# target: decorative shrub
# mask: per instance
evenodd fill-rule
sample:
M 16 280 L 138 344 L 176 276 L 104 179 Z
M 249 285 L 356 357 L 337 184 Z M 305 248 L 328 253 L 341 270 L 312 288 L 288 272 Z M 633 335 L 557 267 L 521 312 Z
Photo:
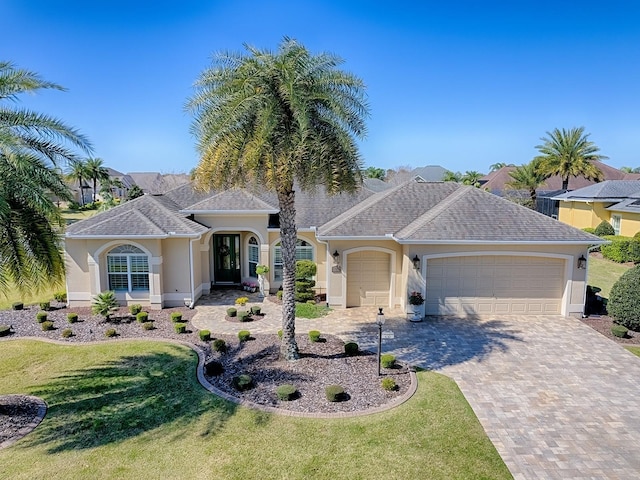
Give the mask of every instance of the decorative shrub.
M 308 260 L 300 260 L 296 262 L 295 283 L 295 301 L 303 303 L 315 299 L 315 292 L 313 289 L 316 283 L 312 278 L 317 272 L 317 267 L 314 261 Z
M 619 236 L 606 236 L 605 239 L 609 240 L 611 244 L 599 246 L 604 258 L 620 263 L 629 262 L 640 263 L 640 241 L 634 239 L 629 237 Z
M 17 311 L 18 310 L 23 310 L 24 306 L 25 305 L 21 302 L 16 302 L 12 304 L 12 309 Z
M 244 306 L 249 301 L 248 297 L 240 297 L 235 300 L 235 304 L 240 306 Z
M 74 335 L 71 329 L 66 329 L 62 331 L 62 337 L 65 338 L 69 338 Z
M 45 311 L 49 311 L 50 309 L 50 302 L 40 302 L 40 304 L 39 305 L 41 310 Z
M 621 325 L 614 324 L 611 328 L 611 333 L 615 336 L 621 338 L 626 338 L 628 334 L 628 330 L 625 326 Z
M 54 293 L 54 298 L 57 302 L 64 303 L 66 302 L 67 296 L 65 291 L 59 291 Z
M 316 330 L 310 330 L 308 334 L 311 342 L 318 342 L 320 339 L 320 335 L 321 335 L 320 331 Z
M 105 330 L 105 336 L 111 338 L 111 337 L 115 337 L 117 334 L 116 330 L 112 328 Z
M 250 312 L 242 310 L 237 313 L 238 317 L 241 322 L 247 322 L 251 320 Z
M 42 323 L 46 321 L 47 319 L 47 313 L 43 311 L 39 311 L 36 315 L 36 319 L 38 323 Z
M 204 367 L 204 371 L 206 375 L 211 376 L 216 376 L 221 375 L 224 371 L 224 369 L 222 363 L 214 360 L 205 363 Z
M 608 312 L 613 318 L 616 323 L 635 331 L 640 330 L 640 266 L 636 266 L 626 271 L 616 282 L 612 287 L 607 305 Z
M 253 380 L 251 376 L 247 374 L 242 374 L 237 376 L 233 377 L 232 381 L 233 387 L 240 391 L 250 390 L 253 386 Z
M 114 291 L 105 291 L 95 296 L 92 303 L 92 313 L 94 314 L 103 316 L 106 321 L 108 321 L 111 314 L 119 308 L 119 304 Z
M 281 338 L 282 340 L 283 334 L 283 330 L 281 329 L 279 330 L 278 330 L 277 334 L 280 340 Z
M 211 344 L 212 350 L 218 352 L 223 353 L 225 352 L 227 348 L 226 343 L 223 339 L 215 339 Z
M 182 321 L 182 313 L 178 312 L 173 312 L 170 317 L 172 322 L 177 323 Z
M 147 322 L 148 320 L 148 312 L 144 311 L 141 311 L 136 314 L 136 318 L 138 322 L 143 323 Z
M 264 275 L 269 272 L 269 267 L 265 265 L 260 265 L 260 264 L 256 266 L 256 273 L 259 275 Z
M 280 401 L 287 401 L 294 400 L 297 394 L 297 390 L 295 386 L 290 384 L 286 384 L 276 387 L 276 395 Z
M 385 354 L 381 355 L 381 364 L 383 368 L 392 368 L 395 366 L 396 362 L 396 358 L 394 355 L 388 354 Z
M 142 328 L 147 331 L 155 329 L 154 323 L 150 321 L 148 321 L 143 323 L 142 324 Z
M 344 350 L 346 355 L 349 356 L 354 356 L 358 355 L 359 351 L 359 347 L 357 343 L 353 342 L 346 342 L 344 346 Z
M 136 316 L 142 311 L 142 305 L 138 304 L 133 304 L 128 306 L 128 308 L 131 315 Z
M 54 325 L 52 321 L 45 321 L 41 323 L 42 332 L 43 331 L 50 331 L 54 329 Z
M 68 322 L 72 324 L 77 322 L 78 320 L 78 314 L 73 312 L 67 314 L 67 318 Z
M 241 342 L 248 341 L 250 338 L 250 332 L 247 330 L 242 330 L 238 332 L 238 337 Z
M 586 227 L 581 229 L 586 233 L 595 234 L 596 229 L 592 227 Z
M 232 307 L 231 307 L 226 310 L 227 316 L 232 317 L 236 317 L 237 313 L 237 309 Z
M 610 223 L 604 220 L 595 228 L 594 234 L 601 237 L 609 235 L 611 236 L 615 235 L 615 231 Z
M 11 332 L 11 327 L 6 325 L 0 325 L 0 337 L 9 335 Z
M 397 389 L 397 385 L 394 379 L 389 377 L 384 377 L 386 378 L 382 379 L 381 384 L 382 388 L 387 391 L 393 391 Z
M 278 300 L 282 300 L 283 296 L 283 292 L 282 290 L 278 290 L 276 293 L 276 296 Z
M 201 341 L 209 341 L 211 337 L 210 332 L 209 330 L 200 330 L 199 333 L 199 337 Z
M 339 385 L 330 385 L 325 388 L 325 393 L 326 397 L 329 402 L 338 402 L 345 398 L 344 397 L 345 393 L 343 388 Z
M 252 306 L 250 310 L 253 315 L 260 315 L 261 313 L 261 307 L 259 306 Z
M 187 325 L 188 324 L 179 322 L 174 324 L 174 328 L 176 333 L 181 334 L 186 333 L 186 327 Z

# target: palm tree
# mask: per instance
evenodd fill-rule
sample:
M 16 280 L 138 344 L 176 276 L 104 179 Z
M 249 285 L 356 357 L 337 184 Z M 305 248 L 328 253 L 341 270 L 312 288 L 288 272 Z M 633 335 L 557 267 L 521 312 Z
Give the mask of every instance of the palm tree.
M 357 77 L 338 68 L 344 61 L 329 52 L 313 55 L 297 41 L 285 37 L 275 53 L 244 45 L 248 53 L 226 53 L 215 55 L 212 67 L 202 72 L 196 83 L 196 92 L 186 106 L 195 116 L 192 129 L 196 137 L 201 158 L 195 173 L 196 184 L 203 188 L 254 185 L 275 191 L 279 204 L 280 230 L 283 266 L 283 337 L 281 347 L 281 356 L 291 361 L 299 357 L 295 336 L 295 277 L 297 229 L 295 221 L 295 200 L 294 181 L 301 190 L 311 190 L 322 184 L 329 194 L 358 190 L 362 180 L 362 162 L 354 137 L 364 137 L 366 130 L 364 119 L 368 114 L 363 82 Z
M 459 183 L 461 180 L 462 176 L 463 175 L 459 172 L 446 171 L 444 175 L 443 176 L 443 181 L 446 182 L 455 182 Z
M 533 160 L 529 163 L 518 167 L 509 173 L 512 179 L 512 180 L 506 183 L 506 185 L 516 190 L 528 190 L 531 202 L 527 205 L 534 210 L 536 206 L 537 196 L 537 190 L 545 181 L 549 177 L 540 171 L 539 165 L 539 161 Z
M 20 94 L 45 89 L 65 90 L 58 85 L 44 80 L 34 72 L 16 68 L 11 62 L 0 62 L 0 290 L 6 292 L 11 284 L 23 291 L 45 287 L 64 279 L 64 259 L 58 233 L 64 226 L 59 210 L 51 199 L 50 193 L 61 199 L 70 199 L 70 193 L 61 174 L 56 168 L 59 163 L 67 163 L 80 159 L 74 150 L 79 149 L 87 153 L 92 149 L 86 137 L 56 118 L 8 105 L 4 101 L 16 102 Z
M 366 178 L 370 178 L 377 179 L 384 181 L 385 179 L 386 172 L 384 169 L 376 167 L 371 166 L 367 168 L 366 168 L 363 173 Z
M 464 175 L 461 178 L 462 183 L 465 185 L 469 185 L 478 188 L 480 187 L 480 180 L 483 176 L 483 174 L 479 172 L 475 171 L 466 171 Z
M 498 162 L 491 165 L 490 166 L 490 172 L 493 172 L 501 169 L 502 168 L 506 167 L 508 165 L 504 162 Z
M 562 190 L 567 190 L 570 176 L 582 176 L 588 179 L 599 181 L 603 179 L 602 172 L 592 162 L 609 158 L 597 153 L 600 149 L 592 142 L 588 140 L 589 134 L 584 134 L 584 126 L 567 130 L 555 129 L 551 132 L 546 132 L 548 137 L 541 138 L 544 143 L 535 147 L 542 154 L 536 157 L 539 162 L 540 171 L 548 176 L 559 175 L 562 179 Z
M 77 181 L 79 186 L 80 192 L 80 205 L 83 206 L 84 205 L 84 201 L 83 180 L 88 177 L 88 175 L 85 161 L 81 160 L 76 160 L 71 162 L 68 168 L 67 173 L 67 178 L 72 181 Z
M 109 174 L 107 168 L 103 166 L 103 160 L 99 158 L 88 158 L 85 163 L 86 167 L 86 174 L 88 178 L 92 180 L 93 184 L 93 192 L 92 201 L 95 202 L 96 200 L 97 186 L 97 182 L 100 181 L 101 183 L 109 180 Z

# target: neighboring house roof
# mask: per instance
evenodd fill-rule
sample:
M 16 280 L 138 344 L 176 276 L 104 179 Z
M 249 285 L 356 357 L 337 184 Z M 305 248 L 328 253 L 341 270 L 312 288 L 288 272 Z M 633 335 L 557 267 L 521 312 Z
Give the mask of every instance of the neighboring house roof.
M 414 179 L 419 180 L 426 182 L 439 182 L 443 180 L 444 176 L 447 171 L 444 167 L 437 165 L 430 165 L 414 169 L 411 173 Z
M 364 178 L 363 181 L 365 187 L 374 192 L 378 192 L 386 190 L 393 186 L 379 179 L 375 178 Z
M 185 213 L 226 213 L 245 212 L 268 213 L 278 213 L 279 209 L 277 205 L 269 204 L 247 190 L 241 189 L 231 189 L 212 193 L 208 197 L 181 210 Z
M 322 226 L 318 232 L 318 237 L 323 239 L 342 238 L 392 238 L 401 243 L 582 243 L 589 244 L 602 243 L 601 239 L 522 206 L 475 188 L 451 182 L 441 183 L 428 183 L 411 181 L 385 192 L 379 193 Z
M 573 201 L 590 201 L 607 202 L 620 201 L 627 198 L 640 198 L 640 180 L 608 180 L 582 188 L 557 195 L 553 197 L 554 200 Z
M 187 184 L 191 181 L 189 175 L 185 174 L 162 174 L 158 172 L 129 172 L 128 174 L 139 187 L 147 194 L 161 194 L 173 189 L 181 185 Z

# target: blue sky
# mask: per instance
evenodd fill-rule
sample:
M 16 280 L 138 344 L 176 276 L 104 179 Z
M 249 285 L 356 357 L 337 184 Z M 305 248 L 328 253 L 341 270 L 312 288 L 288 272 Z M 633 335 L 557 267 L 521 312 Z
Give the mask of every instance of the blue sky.
M 68 1 L 2 0 L 0 4 L 4 40 L 1 57 L 67 87 L 67 93 L 49 91 L 22 98 L 22 105 L 57 117 L 78 128 L 93 141 L 96 156 L 121 172 L 140 171 L 187 172 L 198 163 L 195 141 L 189 131 L 191 118 L 183 109 L 197 75 L 210 64 L 213 52 L 241 50 L 244 42 L 260 48 L 276 49 L 283 36 L 294 37 L 313 52 L 330 51 L 345 59 L 344 68 L 361 77 L 366 84 L 371 111 L 367 138 L 360 143 L 365 165 L 386 168 L 439 164 L 453 171 L 477 170 L 486 173 L 493 162 L 524 164 L 534 156 L 541 137 L 554 128 L 584 126 L 613 167 L 640 165 L 640 3 L 632 1 L 399 1 L 393 2 L 339 1 L 150 1 L 118 0 Z

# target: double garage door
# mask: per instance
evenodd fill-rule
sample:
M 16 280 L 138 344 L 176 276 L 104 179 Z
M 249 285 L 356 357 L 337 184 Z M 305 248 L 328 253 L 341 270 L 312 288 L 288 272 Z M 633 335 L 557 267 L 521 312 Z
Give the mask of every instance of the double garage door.
M 428 259 L 427 265 L 425 313 L 433 315 L 504 314 L 560 314 L 564 287 L 564 260 L 551 258 L 516 256 L 489 256 L 466 256 Z
M 361 251 L 352 253 L 347 256 L 347 307 L 370 306 L 380 306 L 385 307 L 389 305 L 389 297 L 391 276 L 390 269 L 390 254 L 377 251 Z

